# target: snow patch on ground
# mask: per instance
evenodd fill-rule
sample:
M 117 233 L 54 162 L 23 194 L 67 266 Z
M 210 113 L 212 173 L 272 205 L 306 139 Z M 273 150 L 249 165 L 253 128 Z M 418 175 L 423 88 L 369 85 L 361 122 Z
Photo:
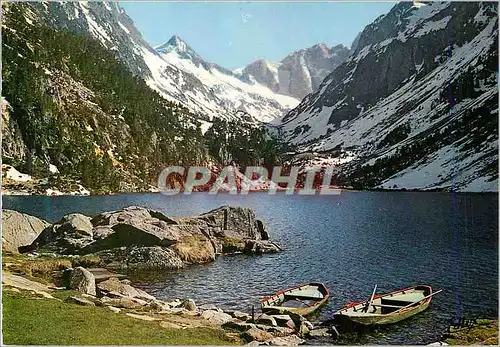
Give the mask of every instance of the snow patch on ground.
M 53 164 L 49 164 L 49 171 L 53 174 L 58 174 L 59 172 L 58 168 L 54 165 Z
M 447 25 L 451 18 L 451 16 L 446 16 L 440 20 L 433 22 L 429 22 L 425 23 L 423 27 L 417 31 L 414 35 L 416 37 L 424 36 L 433 31 L 437 31 L 445 29 Z
M 30 175 L 19 172 L 18 170 L 11 166 L 10 165 L 2 164 L 2 177 L 16 181 L 23 182 L 31 181 L 33 179 Z

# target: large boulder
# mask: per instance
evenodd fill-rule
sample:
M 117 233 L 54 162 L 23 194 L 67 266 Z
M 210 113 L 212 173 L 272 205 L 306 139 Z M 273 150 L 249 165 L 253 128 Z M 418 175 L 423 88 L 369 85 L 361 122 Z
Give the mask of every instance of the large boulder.
M 2 249 L 7 252 L 18 253 L 18 248 L 22 246 L 28 246 L 35 240 L 44 229 L 50 225 L 48 222 L 33 216 L 11 210 L 3 209 L 2 212 Z
M 191 224 L 192 223 L 196 222 L 211 226 L 214 229 L 225 231 L 231 231 L 243 239 L 264 240 L 269 240 L 269 235 L 267 229 L 262 221 L 258 220 L 255 216 L 255 214 L 250 208 L 237 207 L 223 206 L 203 214 L 198 217 L 187 218 Z M 180 219 L 178 220 L 181 221 L 186 222 L 186 218 Z
M 96 294 L 96 287 L 94 275 L 83 267 L 76 267 L 71 271 L 70 276 L 69 288 L 87 294 L 95 296 Z
M 92 230 L 93 226 L 90 221 L 90 217 L 88 217 L 82 214 L 74 213 L 75 214 L 70 214 L 63 217 L 57 224 L 62 225 L 59 227 L 70 232 L 79 234 L 84 237 L 92 237 L 93 233 Z
M 229 314 L 222 312 L 211 310 L 207 310 L 202 312 L 201 317 L 207 320 L 210 324 L 215 325 L 222 325 L 232 320 L 233 319 Z
M 97 284 L 97 287 L 101 296 L 111 296 L 133 298 L 145 300 L 154 300 L 155 298 L 151 295 L 139 289 L 135 288 L 130 285 L 125 281 L 121 281 L 116 278 L 111 278 Z
M 75 214 L 70 214 L 65 216 L 51 226 L 46 228 L 36 239 L 33 243 L 38 246 L 60 253 L 77 253 L 83 248 L 93 243 L 93 227 L 90 222 L 90 218 L 81 214 Z
M 163 270 L 178 269 L 182 268 L 184 264 L 176 252 L 168 248 L 157 246 L 147 247 L 134 246 L 130 247 L 123 247 L 106 250 L 96 253 L 107 268 L 135 270 Z

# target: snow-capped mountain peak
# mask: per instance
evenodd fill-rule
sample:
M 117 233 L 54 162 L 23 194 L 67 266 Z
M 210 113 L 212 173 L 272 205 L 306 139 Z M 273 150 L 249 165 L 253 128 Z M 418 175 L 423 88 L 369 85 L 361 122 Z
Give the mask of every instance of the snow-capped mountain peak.
M 310 93 L 315 91 L 324 78 L 348 57 L 350 50 L 342 45 L 338 45 L 334 47 L 330 48 L 324 43 L 318 43 L 308 48 L 295 51 L 288 55 L 276 64 L 260 59 L 253 61 L 249 64 L 240 72 L 241 76 L 240 78 L 248 81 L 265 85 L 272 90 L 278 93 L 301 99 Z
M 281 118 L 286 111 L 296 106 L 299 100 L 275 93 L 264 85 L 243 80 L 233 72 L 214 63 L 208 62 L 178 36 L 174 36 L 163 44 L 155 48 L 156 56 L 164 63 L 152 67 L 157 70 L 156 76 L 160 76 L 154 81 L 150 81 L 150 85 L 161 92 L 168 93 L 173 85 L 182 90 L 181 95 L 177 94 L 177 98 L 189 102 L 196 112 L 203 113 L 211 117 L 219 117 L 228 118 L 239 115 L 242 111 L 252 116 L 254 120 L 269 122 Z M 172 77 L 174 83 L 161 82 L 168 77 Z
M 202 59 L 188 44 L 177 35 L 173 35 L 169 40 L 162 44 L 153 48 L 158 54 L 166 54 L 174 51 L 181 56 L 187 59 Z

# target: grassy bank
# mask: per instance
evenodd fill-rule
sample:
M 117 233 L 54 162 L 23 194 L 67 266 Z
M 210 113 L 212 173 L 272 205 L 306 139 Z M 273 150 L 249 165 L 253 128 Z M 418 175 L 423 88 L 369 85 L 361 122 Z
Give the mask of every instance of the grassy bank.
M 121 312 L 117 314 L 104 307 L 89 307 L 72 304 L 53 299 L 40 299 L 24 292 L 18 293 L 3 291 L 3 343 L 19 345 L 179 345 L 227 345 L 232 344 L 225 337 L 223 331 L 206 328 L 178 329 L 169 329 L 159 326 L 158 322 L 141 321 L 130 317 Z
M 498 320 L 479 319 L 475 326 L 456 329 L 453 327 L 444 342 L 450 345 L 498 345 Z

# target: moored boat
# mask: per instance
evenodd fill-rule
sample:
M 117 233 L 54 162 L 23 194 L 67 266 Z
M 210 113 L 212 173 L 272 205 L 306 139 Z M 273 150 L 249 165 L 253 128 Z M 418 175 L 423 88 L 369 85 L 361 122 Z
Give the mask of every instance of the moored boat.
M 423 285 L 419 285 L 380 295 L 375 295 L 376 286 L 370 300 L 357 303 L 350 303 L 332 314 L 333 319 L 339 323 L 347 321 L 352 323 L 366 326 L 371 325 L 377 325 L 392 324 L 408 318 L 421 312 L 428 308 L 433 296 L 441 291 L 434 292 L 430 286 Z
M 295 313 L 305 316 L 315 313 L 320 307 L 326 303 L 329 297 L 328 289 L 321 283 L 310 283 L 301 285 L 291 288 L 279 291 L 272 296 L 266 297 L 262 300 L 261 305 L 262 312 L 278 314 L 284 314 L 288 312 Z

